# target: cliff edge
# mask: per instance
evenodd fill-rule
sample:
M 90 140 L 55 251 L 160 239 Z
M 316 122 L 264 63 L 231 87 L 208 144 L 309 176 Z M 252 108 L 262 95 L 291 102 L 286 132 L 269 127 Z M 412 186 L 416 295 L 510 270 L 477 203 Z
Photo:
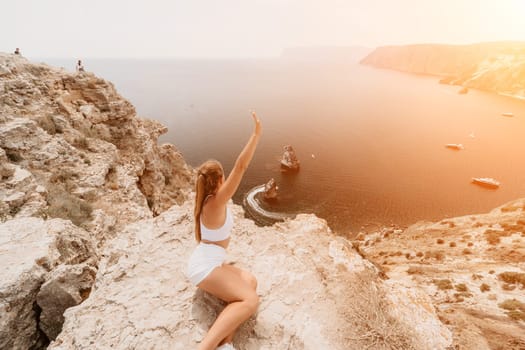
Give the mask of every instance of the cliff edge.
M 237 349 L 362 349 L 368 347 L 380 349 L 445 349 L 451 341 L 450 331 L 438 320 L 428 297 L 416 289 L 407 289 L 392 281 L 383 281 L 377 268 L 354 251 L 350 242 L 331 233 L 325 221 L 310 215 L 300 215 L 297 219 L 269 227 L 257 227 L 251 220 L 245 219 L 241 206 L 233 205 L 236 224 L 232 233 L 233 240 L 229 248 L 229 262 L 253 272 L 258 278 L 258 294 L 262 297 L 258 313 L 241 327 L 234 340 Z M 125 349 L 194 349 L 224 306 L 219 300 L 199 290 L 188 282 L 184 275 L 187 260 L 195 245 L 193 235 L 192 202 L 179 206 L 175 206 L 158 217 L 129 225 L 105 251 L 91 296 L 83 303 L 66 311 L 64 329 L 49 349 L 120 348 Z

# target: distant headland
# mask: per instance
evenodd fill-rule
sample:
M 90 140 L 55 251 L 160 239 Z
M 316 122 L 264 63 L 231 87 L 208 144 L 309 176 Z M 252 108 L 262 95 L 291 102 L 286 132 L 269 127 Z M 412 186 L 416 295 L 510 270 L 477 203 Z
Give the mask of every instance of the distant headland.
M 362 64 L 368 65 L 380 68 L 384 68 L 419 74 L 435 75 L 444 78 L 439 82 L 492 92 L 525 100 L 525 42 L 489 42 L 466 45 L 423 44 L 400 46 L 387 46 L 379 47 L 361 60 Z

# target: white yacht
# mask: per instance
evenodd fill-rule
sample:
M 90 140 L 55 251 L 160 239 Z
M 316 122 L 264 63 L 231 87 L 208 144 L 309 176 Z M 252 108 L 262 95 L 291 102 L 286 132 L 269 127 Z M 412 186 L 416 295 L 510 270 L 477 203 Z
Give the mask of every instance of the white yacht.
M 450 144 L 446 144 L 445 147 L 448 148 L 456 150 L 463 150 L 464 148 L 465 147 L 461 144 L 460 144 L 448 143 Z
M 472 178 L 472 182 L 479 185 L 486 187 L 493 188 L 497 188 L 500 186 L 500 182 L 492 178 Z

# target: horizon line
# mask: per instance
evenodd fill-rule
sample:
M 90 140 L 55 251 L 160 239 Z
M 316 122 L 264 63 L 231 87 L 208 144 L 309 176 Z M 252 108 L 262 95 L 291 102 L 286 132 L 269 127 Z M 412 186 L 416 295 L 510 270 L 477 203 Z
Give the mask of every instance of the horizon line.
M 427 42 L 414 42 L 410 43 L 384 44 L 373 46 L 357 44 L 353 45 L 329 45 L 321 44 L 288 46 L 281 49 L 280 53 L 271 55 L 231 56 L 204 56 L 200 55 L 196 56 L 178 56 L 174 55 L 158 56 L 69 56 L 55 56 L 35 55 L 25 56 L 22 49 L 22 57 L 33 59 L 76 59 L 89 60 L 98 59 L 109 60 L 113 59 L 144 60 L 225 60 L 248 59 L 267 59 L 286 58 L 284 55 L 285 51 L 291 49 L 301 49 L 316 48 L 320 49 L 327 48 L 356 48 L 374 50 L 381 47 L 427 45 L 469 46 L 473 45 L 505 43 L 510 44 L 520 44 L 525 45 L 525 39 L 523 40 L 498 40 L 482 41 L 463 43 Z M 0 52 L 6 54 L 12 54 L 12 52 Z

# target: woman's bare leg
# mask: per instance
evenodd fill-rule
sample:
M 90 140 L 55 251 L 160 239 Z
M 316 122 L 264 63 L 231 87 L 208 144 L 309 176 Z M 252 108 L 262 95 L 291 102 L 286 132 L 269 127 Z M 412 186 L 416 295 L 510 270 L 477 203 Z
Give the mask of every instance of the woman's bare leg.
M 237 272 L 227 265 L 223 265 L 214 269 L 198 286 L 205 291 L 229 303 L 219 315 L 206 336 L 199 345 L 199 350 L 214 350 L 221 341 L 231 335 L 241 323 L 248 319 L 257 309 L 259 301 L 258 297 L 251 285 L 247 283 Z
M 257 285 L 257 281 L 254 275 L 247 271 L 236 267 L 232 265 L 224 265 L 222 266 L 228 269 L 229 269 L 240 277 L 249 285 L 250 285 L 253 290 L 256 291 Z M 237 329 L 236 329 L 231 333 L 219 343 L 219 346 L 228 343 L 232 343 L 235 333 Z

